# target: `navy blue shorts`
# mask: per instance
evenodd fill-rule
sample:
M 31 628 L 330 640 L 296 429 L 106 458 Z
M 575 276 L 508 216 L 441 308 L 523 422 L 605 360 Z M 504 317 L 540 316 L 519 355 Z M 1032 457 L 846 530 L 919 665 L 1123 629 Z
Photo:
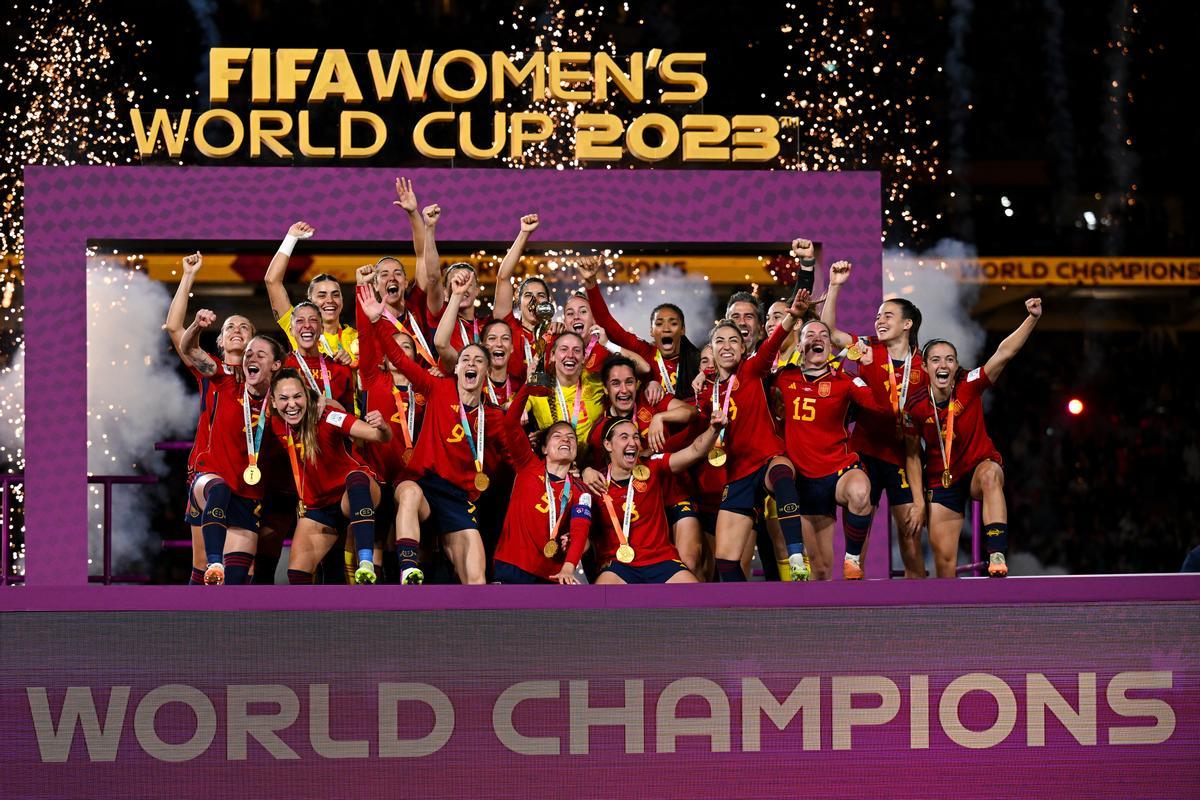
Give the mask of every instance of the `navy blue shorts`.
M 937 503 L 963 516 L 971 500 L 970 489 L 974 473 L 974 468 L 969 473 L 957 479 L 947 488 L 942 488 L 940 476 L 934 479 L 928 493 L 931 503 Z
M 227 527 L 244 529 L 255 534 L 259 533 L 260 523 L 261 501 L 246 498 L 232 493 L 227 510 Z
M 536 584 L 549 584 L 557 583 L 524 570 L 516 566 L 500 560 L 495 560 L 493 568 L 493 581 L 502 584 L 521 584 L 525 585 Z
M 309 507 L 305 509 L 304 518 L 312 520 L 337 531 L 343 530 L 349 523 L 349 519 L 341 513 L 340 501 L 327 506 L 317 508 Z
M 683 563 L 677 560 L 668 560 L 640 567 L 631 566 L 614 560 L 604 567 L 601 572 L 611 572 L 628 584 L 660 584 L 665 583 L 676 574 L 687 570 Z
M 905 468 L 865 454 L 861 459 L 871 484 L 871 505 L 877 508 L 885 490 L 890 508 L 913 503 L 913 495 L 907 477 Z
M 720 510 L 733 512 L 747 516 L 754 517 L 768 495 L 766 484 L 767 470 L 770 462 L 769 460 L 752 473 L 728 484 L 723 492 L 720 506 Z
M 697 515 L 701 525 L 701 529 L 705 532 L 711 535 L 715 535 L 716 529 L 717 512 L 699 511 Z
M 698 518 L 699 514 L 694 501 L 690 498 L 667 507 L 665 512 L 669 528 L 673 528 L 676 523 L 685 518 Z
M 836 486 L 842 475 L 853 469 L 862 469 L 862 462 L 856 462 L 834 473 L 816 478 L 810 478 L 800 475 L 796 479 L 799 513 L 804 516 L 836 516 Z
M 470 529 L 478 530 L 479 526 L 476 515 L 476 504 L 470 500 L 466 491 L 435 475 L 426 475 L 417 481 L 423 493 L 431 512 L 430 520 L 439 534 L 443 534 Z

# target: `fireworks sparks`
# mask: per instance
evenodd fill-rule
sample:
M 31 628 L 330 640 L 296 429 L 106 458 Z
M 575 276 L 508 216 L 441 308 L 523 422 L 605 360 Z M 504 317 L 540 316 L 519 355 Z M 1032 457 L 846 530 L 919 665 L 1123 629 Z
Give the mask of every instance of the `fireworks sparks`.
M 789 61 L 783 73 L 790 89 L 775 105 L 783 121 L 781 162 L 786 169 L 835 171 L 846 169 L 880 169 L 883 177 L 884 241 L 899 244 L 919 238 L 930 227 L 909 210 L 906 199 L 916 182 L 935 181 L 945 173 L 936 152 L 939 145 L 932 132 L 932 119 L 920 113 L 931 97 L 917 94 L 913 80 L 927 66 L 924 57 L 902 55 L 893 46 L 890 34 L 878 27 L 875 8 L 861 0 L 844 6 L 831 0 L 821 0 L 814 4 L 785 3 L 788 18 L 780 27 L 788 42 Z

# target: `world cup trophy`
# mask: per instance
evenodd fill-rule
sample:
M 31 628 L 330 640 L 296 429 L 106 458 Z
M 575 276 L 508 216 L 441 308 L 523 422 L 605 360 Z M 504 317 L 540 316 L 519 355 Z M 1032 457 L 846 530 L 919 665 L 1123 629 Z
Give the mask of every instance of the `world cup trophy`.
M 545 335 L 550 326 L 556 309 L 554 304 L 550 302 L 541 302 L 534 306 L 533 311 L 535 319 L 533 350 L 536 358 L 537 368 L 533 373 L 530 379 L 530 385 L 545 388 L 552 388 L 554 384 L 554 378 L 546 371 L 545 356 L 546 346 Z

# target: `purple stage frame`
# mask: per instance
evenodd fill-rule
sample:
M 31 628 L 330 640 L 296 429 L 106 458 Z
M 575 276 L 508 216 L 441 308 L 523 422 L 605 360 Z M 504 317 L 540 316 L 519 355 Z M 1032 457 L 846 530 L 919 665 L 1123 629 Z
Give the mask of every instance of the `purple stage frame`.
M 543 209 L 536 241 L 636 245 L 740 244 L 753 249 L 785 251 L 796 235 L 819 241 L 824 257 L 853 260 L 857 277 L 842 294 L 838 318 L 849 331 L 868 330 L 880 299 L 882 267 L 880 177 L 874 172 L 675 171 L 443 169 L 51 167 L 33 166 L 25 168 L 26 246 L 26 530 L 25 581 L 28 586 L 83 586 L 87 584 L 86 291 L 81 272 L 87 241 L 254 241 L 267 253 L 298 217 L 317 227 L 322 242 L 408 240 L 408 223 L 392 205 L 395 179 L 401 172 L 412 180 L 423 202 L 437 202 L 446 210 L 439 228 L 440 241 L 490 242 L 506 248 L 516 228 L 515 214 L 528 206 Z M 886 547 L 870 550 L 869 575 L 887 574 Z M 886 535 L 882 513 L 875 541 Z

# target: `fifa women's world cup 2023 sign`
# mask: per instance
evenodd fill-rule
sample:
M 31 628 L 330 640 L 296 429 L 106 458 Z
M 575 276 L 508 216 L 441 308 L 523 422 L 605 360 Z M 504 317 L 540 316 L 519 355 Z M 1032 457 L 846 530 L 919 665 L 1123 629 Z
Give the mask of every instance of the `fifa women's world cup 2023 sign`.
M 653 110 L 624 119 L 611 111 L 610 102 L 645 105 L 648 96 L 664 108 L 694 105 L 706 97 L 705 53 L 648 51 L 631 54 L 622 62 L 605 52 L 477 53 L 459 49 L 443 53 L 369 50 L 365 55 L 334 49 L 213 48 L 210 52 L 209 110 L 131 110 L 131 120 L 140 155 L 149 156 L 160 149 L 177 158 L 188 142 L 205 158 L 251 157 L 362 159 L 378 154 L 393 133 L 386 120 L 364 104 L 382 107 L 397 100 L 420 104 L 435 97 L 452 106 L 494 104 L 490 130 L 474 131 L 471 110 L 432 110 L 419 117 L 409 132 L 414 149 L 428 159 L 446 160 L 462 156 L 482 160 L 505 157 L 519 159 L 528 148 L 553 137 L 560 126 L 572 125 L 573 157 L 584 162 L 617 162 L 628 156 L 649 163 L 673 157 L 689 163 L 764 163 L 778 156 L 780 120 L 769 115 L 666 114 Z M 313 116 L 326 101 L 341 104 L 334 135 L 316 124 Z M 488 128 L 480 112 L 476 111 L 475 127 Z M 252 107 L 243 112 L 225 106 L 233 102 Z M 513 110 L 524 98 L 529 108 Z

